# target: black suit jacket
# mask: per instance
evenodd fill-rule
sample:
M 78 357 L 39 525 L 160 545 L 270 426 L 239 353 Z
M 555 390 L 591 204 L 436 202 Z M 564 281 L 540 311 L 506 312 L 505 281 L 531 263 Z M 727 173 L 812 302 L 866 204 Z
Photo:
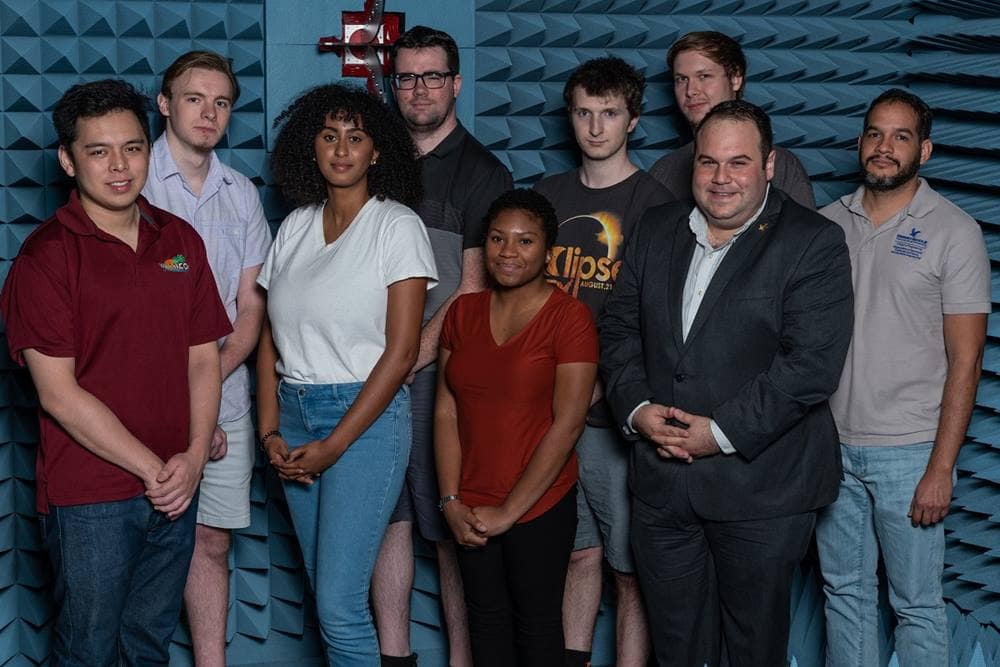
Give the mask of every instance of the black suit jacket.
M 836 389 L 852 332 L 853 304 L 850 259 L 841 228 L 815 212 L 802 207 L 772 186 L 762 216 L 735 241 L 708 286 L 686 341 L 682 334 L 682 292 L 696 241 L 687 223 L 692 202 L 677 202 L 648 210 L 628 241 L 620 276 L 600 318 L 601 366 L 612 411 L 623 426 L 634 408 L 645 399 L 713 418 L 738 451 L 732 455 L 715 455 L 687 463 L 659 458 L 652 444 L 641 439 L 634 445 L 629 482 L 633 493 L 652 507 L 664 507 L 669 486 L 684 484 L 694 510 L 705 519 L 721 521 L 770 518 L 811 510 L 834 501 L 842 474 L 837 431 L 827 403 L 828 396 Z

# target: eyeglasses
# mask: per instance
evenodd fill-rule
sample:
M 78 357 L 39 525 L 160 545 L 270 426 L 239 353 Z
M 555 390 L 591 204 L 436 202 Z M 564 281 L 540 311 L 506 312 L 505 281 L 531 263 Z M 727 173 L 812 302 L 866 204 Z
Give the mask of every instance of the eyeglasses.
M 392 80 L 396 88 L 402 90 L 409 90 L 415 88 L 418 80 L 422 82 L 427 89 L 439 89 L 445 86 L 446 79 L 450 76 L 454 76 L 457 72 L 449 71 L 440 72 L 430 71 L 422 74 L 408 73 L 399 73 L 392 76 Z

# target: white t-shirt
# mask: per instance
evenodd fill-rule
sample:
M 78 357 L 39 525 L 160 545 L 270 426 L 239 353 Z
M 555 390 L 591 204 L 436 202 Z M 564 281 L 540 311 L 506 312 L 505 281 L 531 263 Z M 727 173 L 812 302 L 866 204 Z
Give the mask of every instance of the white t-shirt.
M 364 205 L 348 228 L 332 244 L 325 244 L 322 217 L 323 205 L 307 205 L 294 210 L 282 223 L 256 282 L 269 291 L 267 305 L 273 337 L 279 356 L 276 369 L 281 378 L 297 383 L 322 384 L 364 382 L 384 351 L 388 286 L 405 278 L 428 277 L 428 289 L 437 284 L 437 274 L 432 251 L 424 225 L 413 210 L 393 200 L 379 201 L 373 197 Z

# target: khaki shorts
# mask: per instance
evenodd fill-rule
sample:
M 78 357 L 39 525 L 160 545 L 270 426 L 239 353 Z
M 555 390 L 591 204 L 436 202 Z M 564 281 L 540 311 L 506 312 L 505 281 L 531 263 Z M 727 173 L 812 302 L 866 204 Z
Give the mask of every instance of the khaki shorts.
M 198 524 L 217 528 L 230 529 L 244 528 L 250 526 L 250 485 L 255 459 L 255 442 L 253 421 L 249 412 L 242 417 L 219 425 L 227 434 L 228 448 L 226 455 L 221 459 L 207 462 L 201 483 L 197 519 Z

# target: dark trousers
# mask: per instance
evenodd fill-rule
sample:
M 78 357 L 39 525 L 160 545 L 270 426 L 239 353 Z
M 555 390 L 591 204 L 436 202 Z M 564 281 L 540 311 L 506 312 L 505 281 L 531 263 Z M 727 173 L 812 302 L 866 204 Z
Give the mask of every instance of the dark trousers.
M 516 525 L 504 534 L 490 539 L 485 547 L 476 549 L 458 549 L 458 562 L 463 582 L 468 614 L 473 660 L 476 667 L 549 667 L 562 664 L 564 648 L 561 610 L 566 573 L 576 531 L 576 492 L 574 488 L 548 511 L 531 521 Z
M 653 646 L 658 666 L 717 667 L 724 652 L 730 667 L 785 667 L 790 619 L 790 589 L 794 571 L 805 554 L 815 522 L 815 512 L 760 520 L 718 522 L 704 520 L 695 514 L 684 494 L 681 502 L 673 500 L 664 508 L 654 508 L 635 497 L 632 518 L 632 542 L 640 584 L 646 602 Z

